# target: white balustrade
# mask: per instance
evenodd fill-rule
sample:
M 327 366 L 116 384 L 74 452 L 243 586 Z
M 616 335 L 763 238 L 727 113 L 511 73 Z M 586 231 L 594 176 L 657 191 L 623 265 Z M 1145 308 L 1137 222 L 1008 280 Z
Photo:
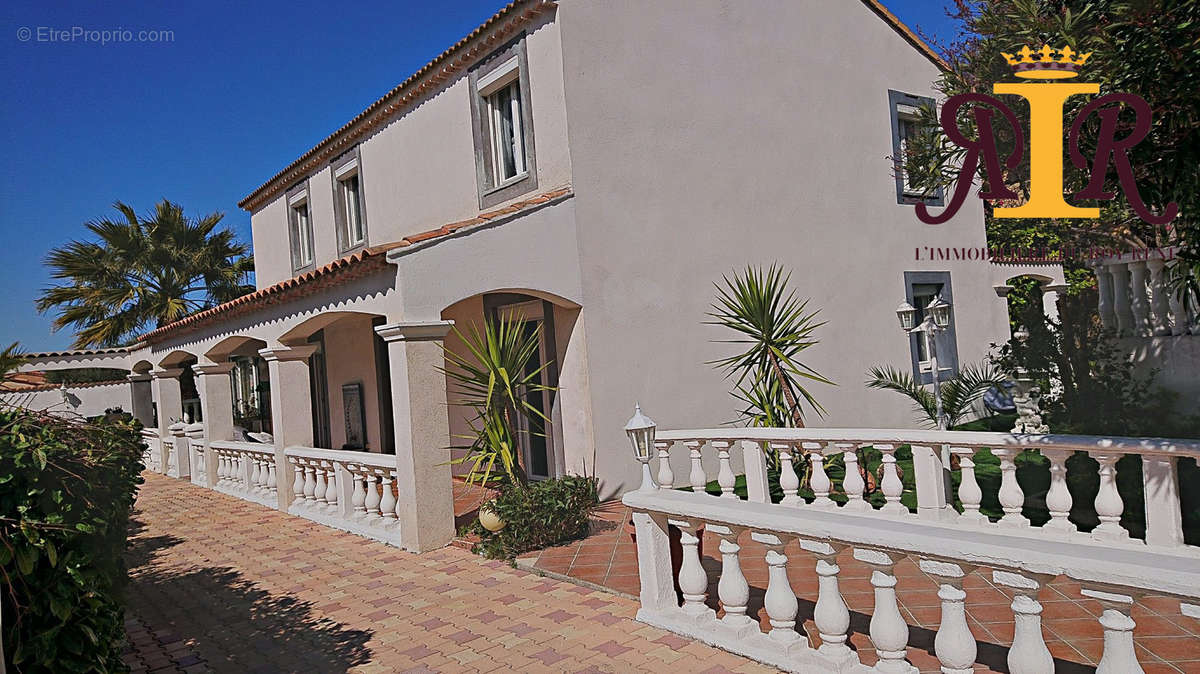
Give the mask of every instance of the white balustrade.
M 210 441 L 208 445 L 208 451 L 214 454 L 218 463 L 216 472 L 217 482 L 213 487 L 219 491 L 273 508 L 278 507 L 278 491 L 276 482 L 272 480 L 272 470 L 275 460 L 274 447 L 268 444 L 233 441 Z
M 1014 640 L 1007 657 L 1009 670 L 1017 674 L 1055 671 L 1042 631 L 1039 592 L 1052 577 L 1065 576 L 1082 584 L 1085 595 L 1101 601 L 1105 646 L 1099 672 L 1140 672 L 1135 657 L 1136 625 L 1129 613 L 1134 595 L 1153 594 L 1180 598 L 1182 611 L 1200 612 L 1200 547 L 1183 544 L 1178 490 L 1146 484 L 1148 542 L 1131 538 L 1119 523 L 1124 507 L 1116 490 L 1115 463 L 1122 455 L 1141 455 L 1147 482 L 1178 479 L 1175 464 L 1180 457 L 1200 457 L 1200 442 L 1164 439 L 909 430 L 727 428 L 723 429 L 657 432 L 659 468 L 675 448 L 685 448 L 692 467 L 691 484 L 707 484 L 700 453 L 706 446 L 714 449 L 719 468 L 744 462 L 747 474 L 765 471 L 769 448 L 779 457 L 781 504 L 730 497 L 730 477 L 717 475 L 723 498 L 670 488 L 626 493 L 623 500 L 649 535 L 638 537 L 639 565 L 657 571 L 645 575 L 638 620 L 733 651 L 789 671 L 915 673 L 906 656 L 910 630 L 898 605 L 906 588 L 898 584 L 894 565 L 909 557 L 937 584 L 942 616 L 934 640 L 934 652 L 944 673 L 965 674 L 977 666 L 977 646 L 965 614 L 971 588 L 963 581 L 977 566 L 992 569 L 992 583 L 1011 590 Z M 915 517 L 902 503 L 905 482 L 914 483 L 906 463 L 902 480 L 903 447 L 945 448 L 958 459 L 962 477 L 958 493 L 964 512 L 945 507 L 946 517 Z M 869 634 L 879 662 L 867 668 L 848 644 L 850 613 L 839 586 L 839 557 L 850 547 L 854 558 L 871 566 L 874 598 Z M 1087 452 L 1099 461 L 1100 492 L 1094 504 L 1102 524 L 1092 533 L 1081 533 L 1069 518 L 1074 503 L 1067 484 L 1067 459 L 1076 452 Z M 1048 523 L 1037 527 L 1024 517 L 1025 495 L 1017 479 L 1016 457 L 1029 449 L 1044 454 L 1049 465 Z M 769 624 L 765 629 L 748 613 L 747 536 L 762 545 L 767 578 L 763 605 Z M 788 579 L 798 573 L 815 574 L 819 594 L 812 615 L 820 645 L 812 646 L 798 627 L 798 602 Z M 860 447 L 873 447 L 880 454 L 883 507 L 875 510 L 863 496 L 865 485 L 858 468 Z M 986 500 L 976 470 L 992 460 L 985 448 L 998 460 L 1001 475 L 995 523 L 981 511 Z M 720 570 L 713 589 L 698 550 L 700 527 L 718 539 Z M 671 590 L 667 522 L 679 528 L 682 557 L 677 580 L 683 602 L 677 603 Z M 809 505 L 799 498 L 799 480 L 789 468 L 800 449 L 806 450 L 814 501 Z M 816 558 L 816 566 L 803 571 L 785 550 L 796 544 Z M 723 616 L 706 604 L 711 591 L 719 598 Z M 840 455 L 846 472 L 839 477 L 831 460 Z M 926 479 L 925 488 L 946 488 Z M 1072 461 L 1070 471 L 1088 469 Z
M 141 432 L 142 439 L 146 444 L 146 448 L 143 452 L 142 458 L 145 469 L 154 472 L 160 473 L 164 472 L 161 460 L 162 452 L 162 444 L 157 429 L 143 429 Z
M 1099 310 L 1103 327 L 1117 331 L 1122 336 L 1144 338 L 1151 337 L 1200 335 L 1200 326 L 1195 308 L 1189 309 L 1170 288 L 1171 269 L 1179 262 L 1176 256 L 1178 247 L 1161 248 L 1135 251 L 1093 260 L 1089 263 L 1096 277 L 1099 294 Z
M 285 455 L 296 477 L 294 490 L 303 497 L 295 499 L 289 507 L 288 512 L 328 526 L 400 546 L 400 530 L 397 516 L 399 504 L 396 488 L 396 456 L 348 450 L 332 450 L 304 447 L 287 447 Z

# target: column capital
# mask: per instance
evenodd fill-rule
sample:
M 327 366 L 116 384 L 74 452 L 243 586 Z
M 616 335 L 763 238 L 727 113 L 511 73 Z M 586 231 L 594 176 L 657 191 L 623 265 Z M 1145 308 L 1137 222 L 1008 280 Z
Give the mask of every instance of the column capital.
M 228 374 L 235 367 L 232 362 L 224 362 L 213 364 L 196 364 L 191 367 L 195 374 L 200 376 L 207 375 L 213 375 Z
M 176 379 L 185 371 L 181 368 L 165 368 L 155 370 L 150 373 L 151 377 L 155 379 Z
M 1050 292 L 1065 292 L 1069 289 L 1069 285 L 1065 283 L 1048 283 L 1040 287 L 1043 293 Z
M 420 321 L 400 322 L 376 327 L 375 332 L 388 342 L 403 341 L 435 341 L 443 339 L 454 326 L 454 320 L 436 320 L 434 321 Z
M 265 360 L 269 362 L 278 361 L 300 361 L 307 360 L 319 347 L 315 344 L 304 344 L 300 345 L 272 347 L 265 348 L 258 351 L 259 355 Z
M 136 373 L 127 375 L 127 380 L 131 382 L 147 382 L 151 381 L 153 377 L 152 377 L 151 373 Z
M 1146 266 L 1153 272 L 1157 270 L 1161 270 L 1165 268 L 1166 264 L 1166 260 L 1159 258 L 1152 258 L 1145 261 Z
M 1122 273 L 1126 272 L 1129 264 L 1128 262 L 1115 262 L 1109 263 L 1102 265 L 1111 273 Z

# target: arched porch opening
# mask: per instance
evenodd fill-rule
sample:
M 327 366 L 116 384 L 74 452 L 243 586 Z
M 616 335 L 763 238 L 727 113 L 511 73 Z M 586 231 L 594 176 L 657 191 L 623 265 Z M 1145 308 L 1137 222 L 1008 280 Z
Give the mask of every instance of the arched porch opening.
M 172 409 L 163 409 L 159 400 L 154 401 L 159 407 L 158 414 L 167 414 L 168 425 L 180 421 L 184 423 L 194 423 L 203 422 L 203 412 L 194 372 L 192 366 L 198 363 L 198 358 L 189 352 L 175 349 L 159 360 L 159 369 L 169 371 L 177 369 L 181 371 L 177 374 L 180 400 L 180 408 L 177 416 Z
M 259 351 L 268 346 L 264 340 L 236 334 L 223 340 L 205 352 L 205 358 L 215 364 L 228 364 L 229 405 L 234 438 L 241 439 L 245 437 L 264 439 L 261 434 L 273 434 L 271 410 L 270 379 L 266 361 L 260 356 Z M 223 370 L 218 369 L 213 376 L 221 376 Z M 218 396 L 214 396 L 213 404 L 217 403 Z M 220 404 L 225 402 L 221 395 Z
M 591 432 L 591 411 L 581 309 L 580 305 L 554 294 L 532 289 L 503 288 L 474 295 L 454 302 L 441 311 L 441 319 L 455 321 L 455 330 L 446 335 L 444 343 L 447 350 L 465 356 L 470 354 L 464 339 L 475 331 L 483 334 L 485 322 L 498 320 L 501 316 L 523 319 L 528 336 L 537 335 L 538 347 L 526 370 L 531 373 L 540 370 L 541 383 L 553 390 L 528 392 L 526 401 L 544 414 L 550 424 L 535 419 L 518 422 L 519 462 L 532 480 L 594 472 Z M 474 411 L 464 401 L 464 392 L 447 377 L 447 392 L 449 433 L 454 446 L 471 444 Z M 470 466 L 455 463 L 451 468 L 455 474 L 465 474 Z M 451 450 L 452 458 L 462 457 L 467 450 Z
M 313 445 L 320 448 L 355 450 L 392 454 L 396 452 L 389 362 L 386 342 L 375 332 L 375 328 L 386 323 L 384 315 L 364 312 L 339 311 L 317 314 L 280 335 L 279 341 L 285 345 L 312 347 L 314 352 L 308 357 L 310 398 L 312 411 Z

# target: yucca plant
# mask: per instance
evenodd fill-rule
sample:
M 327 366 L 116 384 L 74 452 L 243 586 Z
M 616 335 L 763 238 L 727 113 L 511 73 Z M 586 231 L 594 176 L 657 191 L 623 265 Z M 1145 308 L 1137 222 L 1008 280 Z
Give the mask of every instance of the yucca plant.
M 941 382 L 941 392 L 943 404 L 943 413 L 946 418 L 947 428 L 952 428 L 960 423 L 970 412 L 977 401 L 992 387 L 1002 384 L 1006 379 L 1005 374 L 995 371 L 986 361 L 977 365 L 965 365 L 955 377 Z M 912 400 L 917 418 L 933 428 L 937 428 L 936 401 L 932 390 L 916 383 L 910 374 L 889 366 L 877 367 L 870 369 L 866 385 L 871 388 L 897 392 Z
M 540 324 L 531 328 L 521 316 L 509 314 L 485 321 L 482 331 L 473 323 L 466 334 L 454 329 L 466 348 L 466 353 L 459 354 L 444 346 L 448 366 L 440 369 L 455 386 L 457 397 L 454 403 L 470 408 L 475 414 L 469 422 L 473 433 L 461 437 L 471 443 L 450 447 L 467 451 L 463 456 L 450 460 L 451 464 L 469 464 L 466 480 L 470 484 L 491 485 L 502 482 L 523 487 L 527 482 L 526 472 L 520 461 L 518 426 L 523 419 L 532 433 L 550 423 L 543 412 L 525 400 L 528 394 L 553 389 L 542 384 L 542 372 L 548 363 L 531 370 L 530 365 L 540 345 Z
M 790 274 L 774 263 L 768 270 L 750 267 L 732 277 L 723 277 L 723 284 L 716 284 L 717 298 L 709 315 L 713 319 L 709 324 L 724 326 L 740 334 L 739 338 L 719 341 L 743 346 L 744 351 L 709 363 L 724 370 L 726 377 L 734 379 L 734 396 L 747 405 L 742 414 L 743 421 L 756 426 L 804 426 L 804 416 L 800 403 L 801 399 L 820 416 L 825 411 L 806 387 L 807 382 L 834 384 L 798 359 L 802 351 L 818 343 L 813 334 L 825 323 L 816 321 L 817 311 L 806 312 L 808 300 L 800 301 L 788 286 Z

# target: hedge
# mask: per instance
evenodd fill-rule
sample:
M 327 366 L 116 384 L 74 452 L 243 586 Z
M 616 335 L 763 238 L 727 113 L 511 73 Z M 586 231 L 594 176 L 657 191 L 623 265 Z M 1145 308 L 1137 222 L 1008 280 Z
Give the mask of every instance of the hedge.
M 577 476 L 566 476 L 561 478 L 532 482 L 527 485 L 505 485 L 489 505 L 506 524 L 497 532 L 489 532 L 476 521 L 467 528 L 481 537 L 475 547 L 475 551 L 491 559 L 513 559 L 520 554 L 586 536 L 589 530 L 590 514 L 598 504 L 597 480 L 593 477 Z
M 3 644 L 5 660 L 13 672 L 127 672 L 120 656 L 124 641 L 124 612 L 120 597 L 128 578 L 123 558 L 131 509 L 142 477 L 140 424 L 124 415 L 85 421 L 67 420 L 28 410 L 5 409 L 0 411 L 0 603 L 3 613 Z

